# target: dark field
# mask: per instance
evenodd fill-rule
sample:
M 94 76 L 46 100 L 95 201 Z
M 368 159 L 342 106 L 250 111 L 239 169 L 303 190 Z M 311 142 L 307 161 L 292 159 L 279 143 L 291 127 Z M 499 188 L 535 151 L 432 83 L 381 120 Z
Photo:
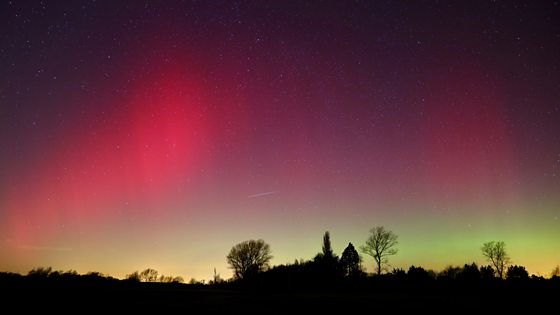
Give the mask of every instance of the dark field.
M 297 287 L 275 287 L 271 285 L 228 283 L 212 286 L 169 283 L 143 283 L 94 278 L 58 279 L 36 279 L 19 276 L 5 276 L 0 279 L 1 300 L 3 307 L 22 313 L 51 311 L 69 313 L 99 312 L 104 313 L 125 312 L 190 313 L 279 314 L 325 313 L 330 314 L 355 312 L 380 313 L 420 311 L 443 313 L 502 313 L 506 311 L 516 313 L 522 311 L 554 313 L 557 309 L 557 300 L 560 295 L 560 280 L 530 279 L 526 281 L 497 281 L 485 283 L 445 283 L 440 281 L 414 282 L 370 278 L 357 283 L 343 282 L 333 285 Z

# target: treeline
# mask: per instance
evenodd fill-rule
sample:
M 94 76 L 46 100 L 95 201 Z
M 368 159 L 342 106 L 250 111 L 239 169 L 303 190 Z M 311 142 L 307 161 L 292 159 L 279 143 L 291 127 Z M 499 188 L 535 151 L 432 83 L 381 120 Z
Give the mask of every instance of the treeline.
M 13 279 L 25 278 L 31 280 L 45 280 L 68 281 L 92 281 L 96 282 L 103 281 L 119 281 L 121 280 L 99 272 L 89 272 L 85 274 L 80 274 L 74 270 L 65 271 L 52 269 L 52 267 L 40 267 L 30 270 L 25 276 L 18 273 L 8 272 L 0 272 L 0 279 L 5 280 L 10 279 L 15 280 Z
M 125 280 L 129 281 L 142 282 L 152 282 L 173 283 L 184 283 L 184 279 L 180 276 L 173 276 L 159 275 L 157 270 L 151 268 L 147 268 L 141 272 L 137 271 L 133 272 L 133 273 L 126 276 Z
M 275 266 L 266 271 L 248 278 L 235 280 L 240 284 L 289 288 L 331 288 L 336 287 L 353 288 L 362 288 L 379 284 L 389 284 L 435 286 L 446 286 L 450 285 L 467 286 L 479 285 L 481 286 L 505 283 L 528 284 L 532 282 L 554 282 L 560 285 L 560 277 L 555 275 L 549 278 L 528 274 L 524 266 L 513 265 L 508 267 L 505 280 L 496 276 L 491 266 L 479 266 L 475 263 L 465 264 L 461 266 L 450 266 L 439 272 L 418 266 L 410 266 L 407 270 L 396 268 L 387 273 L 379 275 L 368 275 L 363 272 L 346 277 L 342 271 L 327 266 L 321 262 L 314 260 L 286 265 Z
M 449 266 L 440 271 L 436 271 L 418 266 L 411 266 L 407 269 L 395 268 L 386 274 L 370 276 L 361 270 L 357 270 L 350 274 L 333 260 L 326 259 L 321 255 L 317 255 L 313 260 L 297 260 L 292 264 L 284 264 L 273 267 L 262 272 L 243 279 L 234 279 L 224 280 L 218 275 L 208 282 L 191 279 L 187 284 L 206 285 L 269 280 L 273 282 L 300 283 L 326 283 L 343 279 L 347 282 L 357 281 L 365 279 L 374 279 L 418 281 L 434 281 L 447 282 L 452 281 L 465 282 L 488 281 L 500 281 L 492 267 L 487 265 L 479 267 L 475 262 L 461 266 Z M 85 274 L 80 274 L 73 270 L 64 271 L 60 270 L 54 270 L 50 267 L 39 267 L 31 270 L 25 275 L 9 272 L 0 272 L 0 279 L 17 278 L 72 280 L 113 281 L 135 282 L 186 283 L 181 276 L 172 276 L 158 275 L 156 270 L 148 268 L 141 272 L 136 271 L 122 280 L 99 272 L 89 272 Z M 556 273 L 558 266 L 554 269 L 552 275 L 546 278 L 542 276 L 529 275 L 525 267 L 517 265 L 510 265 L 507 270 L 505 280 L 509 281 L 544 280 L 560 281 L 560 274 Z
M 259 273 L 243 278 L 224 280 L 218 275 L 208 282 L 200 281 L 193 278 L 187 283 L 193 285 L 219 285 L 239 283 L 265 283 L 288 285 L 323 285 L 345 283 L 359 283 L 366 282 L 371 279 L 385 281 L 431 282 L 436 281 L 445 283 L 455 281 L 461 283 L 468 283 L 500 281 L 492 267 L 487 265 L 479 267 L 476 263 L 466 264 L 462 266 L 449 266 L 440 271 L 436 271 L 418 266 L 411 266 L 407 269 L 396 268 L 387 273 L 380 275 L 369 275 L 359 269 L 352 273 L 347 273 L 340 262 L 318 254 L 313 260 L 297 260 L 292 264 L 286 264 L 275 266 Z M 181 284 L 185 283 L 182 277 L 159 275 L 156 270 L 148 268 L 141 272 L 136 271 L 122 280 L 114 277 L 97 272 L 89 272 L 81 275 L 74 270 L 63 271 L 50 268 L 39 267 L 31 270 L 25 275 L 9 272 L 0 272 L 0 279 L 12 279 L 17 278 L 61 280 L 138 282 L 163 283 L 172 283 Z M 535 275 L 529 275 L 524 266 L 510 265 L 506 271 L 505 281 L 527 281 L 531 280 L 542 281 L 548 280 L 560 281 L 560 275 L 555 274 L 547 278 Z
M 297 259 L 294 263 L 268 267 L 268 261 L 271 256 L 269 246 L 262 240 L 244 242 L 236 245 L 227 257 L 234 274 L 233 284 L 241 286 L 295 289 L 299 288 L 306 289 L 337 288 L 356 289 L 373 288 L 377 286 L 400 288 L 420 285 L 427 288 L 445 288 L 458 286 L 469 287 L 484 287 L 505 284 L 521 285 L 538 282 L 551 282 L 560 285 L 560 267 L 555 267 L 549 278 L 529 274 L 525 267 L 520 265 L 509 265 L 509 260 L 503 242 L 486 242 L 482 248 L 483 254 L 492 265 L 478 266 L 475 262 L 457 266 L 449 266 L 440 271 L 436 271 L 413 265 L 407 269 L 395 268 L 389 270 L 387 255 L 380 255 L 384 253 L 396 254 L 396 236 L 387 230 L 377 228 L 372 230 L 373 238 L 369 237 L 367 246 L 362 247 L 362 251 L 371 254 L 376 262 L 376 273 L 368 275 L 363 269 L 361 256 L 350 242 L 340 257 L 333 252 L 330 241 L 330 235 L 327 231 L 323 237 L 322 251 L 310 260 Z
M 323 237 L 322 250 L 312 260 L 297 260 L 292 264 L 270 267 L 269 262 L 272 257 L 270 247 L 264 240 L 250 240 L 235 245 L 227 256 L 227 260 L 234 273 L 234 280 L 238 282 L 269 283 L 286 286 L 304 286 L 308 285 L 327 286 L 340 283 L 358 283 L 370 278 L 383 278 L 387 281 L 394 280 L 418 281 L 422 282 L 431 281 L 448 282 L 452 281 L 463 282 L 486 282 L 498 280 L 506 280 L 525 281 L 530 279 L 537 280 L 546 280 L 541 276 L 530 275 L 524 266 L 512 264 L 504 242 L 489 241 L 484 243 L 481 248 L 481 252 L 490 265 L 479 266 L 475 262 L 461 266 L 449 266 L 439 272 L 428 270 L 418 266 L 411 266 L 408 270 L 389 268 L 389 258 L 398 253 L 398 236 L 380 225 L 371 229 L 364 246 L 360 246 L 361 252 L 373 257 L 375 272 L 373 277 L 366 274 L 362 265 L 362 258 L 352 243 L 348 244 L 340 257 L 332 250 L 329 231 L 325 232 Z M 560 267 L 556 265 L 550 276 L 556 280 L 560 275 Z
M 523 266 L 511 264 L 502 242 L 487 242 L 481 248 L 490 265 L 479 266 L 475 263 L 447 267 L 440 271 L 429 270 L 419 266 L 411 266 L 406 269 L 390 268 L 388 257 L 397 254 L 395 235 L 384 229 L 372 229 L 366 245 L 359 248 L 362 252 L 373 256 L 375 274 L 366 274 L 359 251 L 350 242 L 339 257 L 332 249 L 328 232 L 324 234 L 322 248 L 313 258 L 275 266 L 268 265 L 272 257 L 270 246 L 262 240 L 250 240 L 234 245 L 226 258 L 235 274 L 233 278 L 224 281 L 214 268 L 214 278 L 206 283 L 192 279 L 185 285 L 182 277 L 163 275 L 151 268 L 132 272 L 122 280 L 97 272 L 78 274 L 75 270 L 62 271 L 49 268 L 34 268 L 25 275 L 0 271 L 0 296 L 14 305 L 22 313 L 44 312 L 45 307 L 60 314 L 60 309 L 73 314 L 86 310 L 98 312 L 210 313 L 222 314 L 227 313 L 257 314 L 268 313 L 350 313 L 375 310 L 379 312 L 409 312 L 441 310 L 448 312 L 462 311 L 506 313 L 510 310 L 517 312 L 524 308 L 536 314 L 543 301 L 555 301 L 560 294 L 560 267 L 556 267 L 550 277 L 530 275 Z
M 529 274 L 524 266 L 512 264 L 505 248 L 505 243 L 492 241 L 484 243 L 480 249 L 490 265 L 478 266 L 475 262 L 461 266 L 449 266 L 440 271 L 429 270 L 419 266 L 411 266 L 406 270 L 398 268 L 389 268 L 389 257 L 397 254 L 397 235 L 381 226 L 371 229 L 364 246 L 359 246 L 362 253 L 372 256 L 376 273 L 369 275 L 365 272 L 362 263 L 363 259 L 352 243 L 345 248 L 340 257 L 333 251 L 328 230 L 323 236 L 322 249 L 311 260 L 296 259 L 294 263 L 270 267 L 269 263 L 272 258 L 270 246 L 263 240 L 250 240 L 234 245 L 226 258 L 233 272 L 233 279 L 223 280 L 215 269 L 213 279 L 206 283 L 193 278 L 187 283 L 193 285 L 236 286 L 267 286 L 298 288 L 345 286 L 362 287 L 367 283 L 375 282 L 416 283 L 435 283 L 446 284 L 450 283 L 469 284 L 498 282 L 502 280 L 519 282 L 552 280 L 560 282 L 560 266 L 556 266 L 552 271 L 549 278 Z M 152 268 L 132 272 L 122 280 L 97 272 L 91 272 L 81 275 L 74 270 L 64 271 L 41 267 L 30 270 L 26 276 L 14 273 L 0 272 L 0 280 L 24 278 L 34 280 L 42 280 L 47 279 L 59 281 L 70 280 L 85 282 L 98 281 L 111 281 L 182 284 L 186 281 L 180 276 L 164 275 Z
M 140 272 L 136 271 L 126 276 L 123 280 L 98 272 L 89 272 L 85 274 L 80 274 L 74 270 L 65 271 L 52 269 L 52 267 L 38 267 L 29 271 L 25 276 L 18 273 L 6 272 L 0 272 L 0 279 L 10 279 L 25 278 L 33 280 L 45 280 L 68 281 L 97 281 L 95 282 L 104 281 L 142 282 L 159 283 L 184 283 L 184 279 L 180 276 L 171 276 L 159 274 L 157 270 L 150 268 L 148 268 Z M 190 284 L 204 284 L 193 279 L 192 278 Z

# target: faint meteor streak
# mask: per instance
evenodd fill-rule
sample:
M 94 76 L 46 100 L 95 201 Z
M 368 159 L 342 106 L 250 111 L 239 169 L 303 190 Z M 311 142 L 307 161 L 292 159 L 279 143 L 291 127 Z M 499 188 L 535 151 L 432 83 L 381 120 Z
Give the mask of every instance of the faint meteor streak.
M 270 192 L 266 192 L 254 194 L 248 196 L 248 198 L 253 198 L 265 196 L 269 195 L 274 194 L 277 192 L 275 191 L 268 191 Z

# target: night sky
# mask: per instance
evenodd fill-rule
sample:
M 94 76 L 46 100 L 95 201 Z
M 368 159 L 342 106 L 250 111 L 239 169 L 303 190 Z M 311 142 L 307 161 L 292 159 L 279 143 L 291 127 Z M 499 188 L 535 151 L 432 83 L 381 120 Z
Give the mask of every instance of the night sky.
M 559 1 L 244 1 L 1 1 L 0 6 L 0 270 L 24 273 L 36 266 L 103 272 L 117 277 L 149 267 L 186 278 L 211 279 L 214 266 L 224 278 L 232 277 L 225 258 L 233 244 L 260 237 L 271 245 L 274 265 L 312 258 L 320 250 L 323 232 L 330 231 L 334 251 L 340 255 L 347 244 L 364 245 L 371 226 L 382 225 L 399 235 L 399 254 L 391 259 L 392 267 L 408 268 L 412 264 L 435 269 L 472 262 L 485 263 L 479 247 L 486 241 L 504 241 L 514 264 L 525 265 L 530 273 L 546 275 L 560 262 L 560 9 Z M 372 273 L 373 259 L 364 256 L 364 266 Z

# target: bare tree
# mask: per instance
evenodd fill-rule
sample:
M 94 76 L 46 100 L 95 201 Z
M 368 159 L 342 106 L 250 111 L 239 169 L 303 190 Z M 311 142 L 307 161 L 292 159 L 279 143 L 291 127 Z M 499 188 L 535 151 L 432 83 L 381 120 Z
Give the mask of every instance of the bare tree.
M 510 258 L 506 252 L 505 248 L 505 244 L 502 240 L 498 242 L 492 241 L 484 243 L 481 249 L 483 254 L 487 259 L 494 267 L 498 276 L 503 279 L 505 275 L 504 273 L 508 264 L 510 263 Z
M 139 274 L 139 277 L 142 282 L 157 282 L 158 278 L 158 273 L 155 269 L 149 268 L 147 268 Z
M 266 270 L 268 267 L 269 262 L 272 257 L 270 254 L 270 246 L 261 239 L 257 240 L 251 240 L 240 243 L 236 245 L 232 248 L 227 256 L 227 260 L 234 272 L 234 277 L 237 279 L 242 279 L 247 278 L 259 272 Z
M 388 257 L 397 254 L 398 251 L 395 247 L 398 243 L 396 234 L 389 230 L 385 230 L 384 226 L 378 226 L 371 229 L 369 237 L 366 241 L 366 245 L 361 247 L 361 251 L 373 257 L 377 266 L 377 275 L 381 274 L 384 265 L 388 264 Z

